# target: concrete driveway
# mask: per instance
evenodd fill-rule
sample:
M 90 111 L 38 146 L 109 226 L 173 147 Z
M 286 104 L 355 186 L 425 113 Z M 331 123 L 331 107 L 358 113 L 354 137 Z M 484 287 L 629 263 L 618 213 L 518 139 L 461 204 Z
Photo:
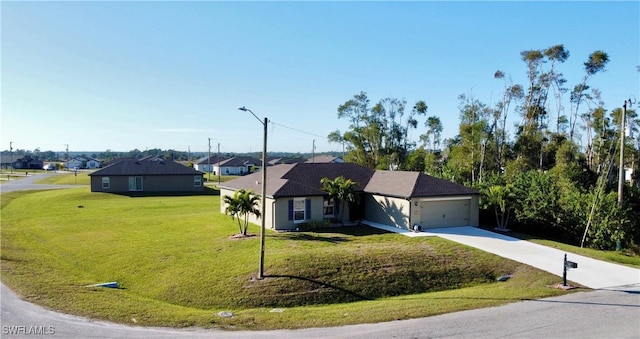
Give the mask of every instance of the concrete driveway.
M 436 236 L 498 255 L 502 257 L 526 264 L 562 277 L 563 273 L 564 255 L 567 254 L 567 260 L 578 263 L 578 268 L 568 270 L 567 279 L 593 289 L 612 288 L 640 283 L 640 270 L 625 266 L 602 261 L 544 246 L 475 227 L 456 227 L 431 229 L 418 233 L 378 224 L 365 222 L 370 226 L 412 237 L 429 236 Z

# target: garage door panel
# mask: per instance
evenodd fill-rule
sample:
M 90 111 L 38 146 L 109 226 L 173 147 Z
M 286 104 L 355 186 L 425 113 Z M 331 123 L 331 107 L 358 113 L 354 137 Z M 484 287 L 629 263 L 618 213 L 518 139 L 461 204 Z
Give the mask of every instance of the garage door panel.
M 425 201 L 421 202 L 421 226 L 424 228 L 433 228 L 459 226 L 466 226 L 470 224 L 470 200 L 466 199 L 464 200 L 432 201 Z

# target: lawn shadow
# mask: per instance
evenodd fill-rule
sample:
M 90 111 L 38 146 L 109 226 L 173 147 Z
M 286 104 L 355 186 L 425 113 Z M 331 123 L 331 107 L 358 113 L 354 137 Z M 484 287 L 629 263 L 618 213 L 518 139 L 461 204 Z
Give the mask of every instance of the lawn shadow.
M 306 241 L 320 241 L 327 242 L 335 244 L 347 242 L 352 241 L 349 239 L 344 237 L 334 236 L 331 237 L 314 235 L 313 233 L 302 232 L 298 233 L 290 232 L 291 233 L 286 233 L 279 235 L 278 239 L 279 238 L 283 240 Z
M 221 192 L 217 189 L 210 188 L 205 186 L 202 191 L 192 192 L 102 192 L 104 193 L 108 193 L 135 198 L 140 197 L 167 197 L 190 196 L 219 196 Z
M 326 233 L 335 233 L 352 236 L 365 236 L 386 234 L 393 233 L 388 231 L 365 225 L 358 224 L 360 225 L 348 226 L 342 226 L 322 228 L 315 230 L 315 233 L 325 234 Z
M 315 280 L 299 276 L 289 275 L 265 275 L 265 278 L 283 278 L 299 280 L 310 282 L 319 285 L 323 287 L 334 289 L 356 298 L 362 301 L 367 300 L 365 301 L 375 300 L 367 297 L 346 289 L 333 285 Z

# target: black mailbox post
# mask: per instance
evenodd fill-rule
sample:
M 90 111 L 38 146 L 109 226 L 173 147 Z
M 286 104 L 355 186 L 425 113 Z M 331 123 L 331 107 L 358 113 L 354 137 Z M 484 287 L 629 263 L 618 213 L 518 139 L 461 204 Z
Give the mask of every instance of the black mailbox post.
M 564 258 L 563 277 L 563 286 L 567 287 L 567 270 L 570 269 L 574 268 L 578 268 L 578 264 L 576 262 L 568 261 L 567 259 L 567 255 L 565 252 Z

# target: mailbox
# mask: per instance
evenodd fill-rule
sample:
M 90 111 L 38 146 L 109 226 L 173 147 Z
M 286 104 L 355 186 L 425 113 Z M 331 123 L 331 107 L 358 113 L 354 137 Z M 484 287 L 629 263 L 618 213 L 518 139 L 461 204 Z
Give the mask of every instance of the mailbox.
M 578 266 L 579 265 L 575 262 L 574 262 L 567 260 L 567 255 L 565 252 L 564 259 L 563 278 L 563 286 L 567 286 L 567 270 L 570 269 L 577 268 Z
M 577 268 L 578 266 L 579 265 L 575 262 L 569 261 L 565 261 L 565 267 L 568 268 Z

